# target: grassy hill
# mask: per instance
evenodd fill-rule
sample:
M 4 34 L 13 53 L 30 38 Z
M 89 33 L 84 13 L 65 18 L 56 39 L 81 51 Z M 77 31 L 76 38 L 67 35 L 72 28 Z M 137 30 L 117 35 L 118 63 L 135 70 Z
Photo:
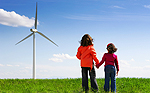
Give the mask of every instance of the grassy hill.
M 0 79 L 0 93 L 85 93 L 82 90 L 82 79 L 80 78 L 76 79 L 35 79 L 37 80 L 29 79 Z M 140 78 L 118 78 L 116 79 L 117 93 L 150 93 L 150 79 Z M 104 88 L 103 90 L 104 83 L 104 79 L 99 79 L 98 77 L 97 81 L 99 89 L 98 93 L 104 93 Z M 89 81 L 89 87 L 90 85 L 90 79 Z M 88 93 L 92 93 L 91 91 Z

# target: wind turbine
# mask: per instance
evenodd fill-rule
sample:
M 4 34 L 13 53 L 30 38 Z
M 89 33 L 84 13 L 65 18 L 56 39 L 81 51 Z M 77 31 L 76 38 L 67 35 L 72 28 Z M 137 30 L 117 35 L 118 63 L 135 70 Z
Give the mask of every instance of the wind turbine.
M 35 33 L 38 33 L 39 34 L 51 42 L 57 46 L 59 46 L 51 40 L 43 34 L 40 32 L 38 32 L 37 27 L 37 1 L 36 3 L 36 9 L 35 22 L 35 26 L 34 24 L 35 28 L 36 29 L 30 29 L 30 30 L 32 33 L 17 43 L 14 45 L 16 45 L 28 38 L 33 35 L 33 79 L 36 79 L 36 74 L 35 76 L 36 72 L 36 68 L 35 64 L 36 66 L 35 57 Z

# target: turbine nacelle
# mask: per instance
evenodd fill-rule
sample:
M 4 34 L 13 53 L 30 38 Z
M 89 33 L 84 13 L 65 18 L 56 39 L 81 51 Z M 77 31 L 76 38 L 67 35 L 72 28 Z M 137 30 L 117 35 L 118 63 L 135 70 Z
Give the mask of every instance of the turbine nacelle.
M 38 30 L 36 29 L 30 29 L 31 32 L 38 32 Z

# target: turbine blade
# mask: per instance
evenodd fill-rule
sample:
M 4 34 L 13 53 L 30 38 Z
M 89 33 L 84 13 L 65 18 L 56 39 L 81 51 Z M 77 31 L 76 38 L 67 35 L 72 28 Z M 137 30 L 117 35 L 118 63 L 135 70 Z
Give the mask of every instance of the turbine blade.
M 34 34 L 32 33 L 26 37 L 17 43 L 14 45 L 16 45 L 28 38 Z
M 47 39 L 58 47 L 58 45 L 51 40 L 43 34 L 40 32 L 36 32 L 38 33 Z
M 37 1 L 36 3 L 36 10 L 35 21 L 35 29 L 37 29 Z

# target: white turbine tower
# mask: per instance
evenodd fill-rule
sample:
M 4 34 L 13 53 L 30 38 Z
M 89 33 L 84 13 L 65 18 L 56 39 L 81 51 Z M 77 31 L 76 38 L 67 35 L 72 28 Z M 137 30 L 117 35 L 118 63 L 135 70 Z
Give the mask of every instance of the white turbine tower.
M 37 27 L 37 2 L 36 4 L 36 9 L 35 22 L 35 29 L 30 29 L 30 30 L 32 33 L 17 43 L 14 45 L 16 45 L 28 38 L 33 35 L 33 79 L 36 79 L 36 67 L 35 64 L 36 66 L 35 57 L 35 33 L 38 33 L 39 34 L 50 41 L 51 42 L 57 46 L 59 45 L 56 44 L 51 40 L 43 34 L 40 32 L 38 32 Z

